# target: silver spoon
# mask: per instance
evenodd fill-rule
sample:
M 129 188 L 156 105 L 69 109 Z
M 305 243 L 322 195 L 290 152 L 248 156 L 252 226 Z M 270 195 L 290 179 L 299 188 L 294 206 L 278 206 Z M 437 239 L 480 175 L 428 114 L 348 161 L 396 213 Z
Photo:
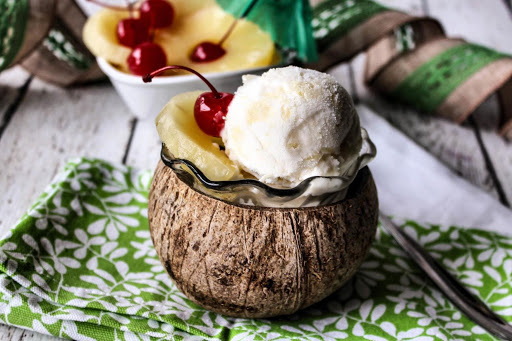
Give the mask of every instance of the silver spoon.
M 395 240 L 409 255 L 413 260 L 426 274 L 444 295 L 469 318 L 492 334 L 504 340 L 512 340 L 512 326 L 496 314 L 483 302 L 471 293 L 454 277 L 445 269 L 424 249 L 400 228 L 393 223 L 386 215 L 381 212 L 379 214 L 382 225 L 386 232 L 392 236 Z

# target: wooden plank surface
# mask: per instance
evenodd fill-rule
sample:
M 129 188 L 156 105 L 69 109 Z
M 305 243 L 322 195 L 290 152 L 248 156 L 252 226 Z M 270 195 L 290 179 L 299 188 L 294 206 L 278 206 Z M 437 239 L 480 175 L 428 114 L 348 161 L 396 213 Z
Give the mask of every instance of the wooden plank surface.
M 0 82 L 0 117 L 3 117 L 8 108 L 16 98 L 18 94 L 19 90 L 27 81 L 30 77 L 30 75 L 20 67 L 15 67 L 5 71 L 1 73 Z
M 120 162 L 124 154 L 124 149 L 129 136 L 129 122 L 131 118 L 124 104 L 109 83 L 82 88 L 78 87 L 70 90 L 61 89 L 38 80 L 34 79 L 30 85 L 23 101 L 12 118 L 0 141 L 0 164 L 9 166 L 2 170 L 0 186 L 3 190 L 3 202 L 0 208 L 0 231 L 4 231 L 16 221 L 57 172 L 70 157 L 85 156 L 97 157 Z
M 32 79 L 29 74 L 19 67 L 16 67 L 8 70 L 2 73 L 2 77 L 0 77 L 0 138 L 7 127 L 19 104 L 24 98 L 27 89 Z
M 446 31 L 449 36 L 458 36 L 477 43 L 495 48 L 507 53 L 512 54 L 512 41 L 510 33 L 512 30 L 512 18 L 509 10 L 505 5 L 503 1 L 497 0 L 480 1 L 476 0 L 428 0 L 428 14 L 441 21 Z
M 117 162 L 122 162 L 142 168 L 153 168 L 158 160 L 160 143 L 152 120 L 137 120 L 131 115 L 109 83 L 63 90 L 31 78 L 21 69 L 15 68 L 0 74 L 0 162 L 1 166 L 0 187 L 3 191 L 0 201 L 0 234 L 12 226 L 69 157 L 80 156 L 98 157 Z M 469 125 L 459 126 L 443 120 L 422 115 L 410 109 L 391 103 L 372 93 L 361 83 L 365 56 L 359 56 L 349 64 L 337 66 L 330 71 L 354 96 L 356 100 L 369 105 L 448 165 L 477 185 L 499 197 L 499 194 L 482 151 L 482 145 L 488 151 L 498 179 L 502 183 L 507 198 L 512 198 L 512 147 L 489 130 L 488 116 L 496 115 L 497 109 L 492 99 L 479 110 L 475 123 L 479 128 Z M 480 1 L 476 0 L 381 0 L 386 4 L 419 15 L 430 13 L 441 20 L 448 32 L 512 53 L 512 21 L 503 0 Z M 0 340 L 55 340 L 56 338 L 1 325 L 0 330 Z M 477 139 L 477 131 L 481 136 L 482 143 Z
M 160 157 L 161 142 L 156 130 L 154 120 L 152 119 L 148 119 L 144 120 L 137 120 L 130 149 L 127 155 L 126 164 L 143 169 L 146 168 L 154 169 L 155 168 Z
M 15 327 L 4 325 L 0 325 L 0 340 L 5 341 L 50 341 L 63 340 L 63 339 L 48 335 L 42 334 L 28 330 L 26 330 Z

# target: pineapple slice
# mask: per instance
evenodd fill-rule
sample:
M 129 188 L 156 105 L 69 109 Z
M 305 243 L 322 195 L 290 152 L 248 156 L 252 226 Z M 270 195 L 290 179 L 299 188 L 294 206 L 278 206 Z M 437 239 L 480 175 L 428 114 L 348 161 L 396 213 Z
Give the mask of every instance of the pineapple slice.
M 236 179 L 241 177 L 240 170 L 226 155 L 218 146 L 218 139 L 209 136 L 202 132 L 196 123 L 194 116 L 194 105 L 197 98 L 202 92 L 200 91 L 182 93 L 172 98 L 162 110 L 156 119 L 156 124 L 158 133 L 165 146 L 174 157 L 182 159 L 186 159 L 194 163 L 209 179 L 219 181 Z
M 126 72 L 129 72 L 127 63 L 127 59 L 131 51 L 131 49 L 119 43 L 117 37 L 117 25 L 119 21 L 130 17 L 129 11 L 123 11 L 107 9 L 102 9 L 88 19 L 83 29 L 83 40 L 88 49 L 96 56 L 102 57 L 114 66 Z M 191 14 L 196 12 L 204 7 L 213 5 L 216 0 L 173 0 L 171 3 L 175 11 L 175 25 Z M 134 11 L 133 15 L 138 15 L 137 11 Z
M 129 11 L 120 11 L 107 9 L 103 9 L 88 19 L 83 29 L 83 40 L 88 49 L 96 56 L 102 57 L 114 66 L 124 71 L 128 70 L 127 59 L 131 52 L 131 49 L 120 44 L 117 38 L 117 25 L 120 20 L 129 18 Z
M 175 12 L 175 20 L 181 20 L 179 19 L 189 15 L 205 7 L 211 6 L 211 5 L 215 4 L 215 0 L 170 0 Z
M 155 36 L 155 42 L 161 45 L 166 52 L 168 64 L 175 64 L 188 66 L 202 73 L 227 71 L 239 69 L 268 66 L 274 62 L 275 54 L 275 47 L 270 35 L 260 29 L 258 25 L 246 20 L 240 20 L 231 34 L 223 44 L 226 54 L 217 60 L 205 63 L 194 63 L 189 57 L 194 48 L 203 41 L 218 42 L 231 25 L 235 18 L 221 9 L 218 5 L 214 4 L 203 8 L 190 15 L 185 17 L 174 25 Z
M 235 18 L 224 11 L 212 0 L 172 0 L 172 4 L 175 10 L 175 16 L 173 24 L 168 28 L 161 29 L 154 31 L 154 42 L 160 45 L 166 53 L 168 65 L 177 64 L 191 67 L 202 73 L 218 72 L 271 65 L 275 62 L 276 50 L 270 35 L 263 31 L 254 23 L 244 20 L 240 20 L 231 34 L 223 45 L 227 54 L 215 61 L 204 63 L 195 63 L 190 60 L 189 56 L 196 45 L 205 41 L 218 42 L 227 30 Z M 83 30 L 83 39 L 86 45 L 95 56 L 102 57 L 114 66 L 125 72 L 129 72 L 127 59 L 132 49 L 119 44 L 116 33 L 117 23 L 121 20 L 129 17 L 128 11 L 119 11 L 103 9 L 88 19 Z

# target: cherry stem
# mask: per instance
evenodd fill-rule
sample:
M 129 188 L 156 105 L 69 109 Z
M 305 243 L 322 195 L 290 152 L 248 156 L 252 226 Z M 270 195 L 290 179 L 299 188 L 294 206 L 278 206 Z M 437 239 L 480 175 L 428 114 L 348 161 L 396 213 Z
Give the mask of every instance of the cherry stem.
M 130 19 L 133 19 L 133 7 L 134 3 L 129 0 L 126 0 L 127 5 L 129 12 Z
M 129 3 L 128 8 L 126 7 L 116 6 L 108 4 L 100 0 L 85 0 L 87 1 L 96 4 L 105 8 L 111 9 L 113 10 L 124 11 L 129 10 L 130 12 L 130 16 L 132 15 L 133 5 L 133 3 Z
M 247 17 L 254 7 L 258 1 L 259 0 L 252 0 L 247 6 L 242 13 L 240 17 L 240 18 L 234 20 L 234 21 L 220 40 L 217 46 L 221 46 L 230 35 L 234 29 L 239 20 L 244 18 Z
M 223 36 L 218 43 L 218 46 L 222 46 L 222 45 L 225 41 L 230 35 L 234 29 L 237 23 L 238 23 L 238 19 L 235 19 L 230 26 L 226 32 Z
M 153 78 L 166 71 L 171 70 L 184 70 L 190 72 L 194 74 L 202 80 L 210 89 L 216 98 L 221 98 L 222 96 L 215 88 L 205 77 L 195 70 L 185 66 L 177 65 L 170 65 L 172 66 L 167 66 L 163 67 L 143 76 L 143 79 L 144 83 L 148 83 L 152 81 Z

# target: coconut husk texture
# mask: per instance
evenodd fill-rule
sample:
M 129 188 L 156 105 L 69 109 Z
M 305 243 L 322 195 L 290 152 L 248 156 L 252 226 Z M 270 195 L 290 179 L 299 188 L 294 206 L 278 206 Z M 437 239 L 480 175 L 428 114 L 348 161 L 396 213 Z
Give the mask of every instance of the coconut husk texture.
M 375 184 L 368 168 L 362 169 L 350 187 L 346 198 L 338 203 L 314 208 L 270 208 L 233 205 L 199 193 L 177 178 L 173 171 L 160 161 L 156 169 L 149 197 L 149 222 L 152 239 L 160 260 L 176 285 L 188 298 L 207 309 L 228 316 L 252 318 L 260 318 L 291 314 L 323 299 L 340 288 L 355 273 L 367 254 L 375 235 L 378 219 L 378 202 Z

